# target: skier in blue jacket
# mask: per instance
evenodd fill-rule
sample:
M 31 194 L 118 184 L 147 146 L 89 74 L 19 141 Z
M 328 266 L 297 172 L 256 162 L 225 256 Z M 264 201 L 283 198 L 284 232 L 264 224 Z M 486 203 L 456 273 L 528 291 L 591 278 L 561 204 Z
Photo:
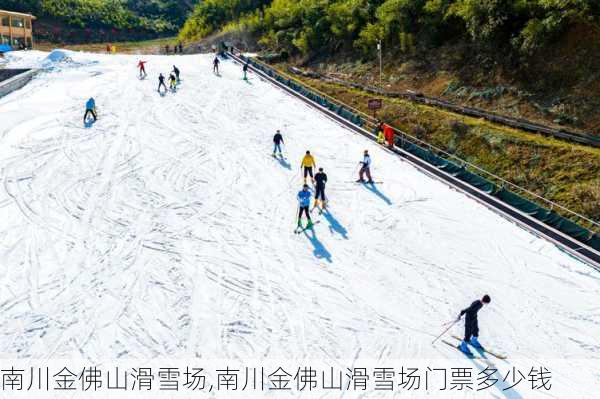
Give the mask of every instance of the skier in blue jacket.
M 91 114 L 95 123 L 96 119 L 97 121 L 97 116 L 95 108 L 95 102 L 94 98 L 89 98 L 87 102 L 86 103 L 86 110 L 84 116 L 84 123 L 86 122 L 88 114 Z
M 301 221 L 303 213 L 305 213 L 308 221 L 306 228 L 310 229 L 313 225 L 310 215 L 309 206 L 310 208 L 311 199 L 312 195 L 307 184 L 304 184 L 302 190 L 298 192 L 297 197 L 299 205 L 298 228 L 302 227 L 301 225 Z
M 460 350 L 465 353 L 471 355 L 471 353 L 467 345 L 468 343 L 477 349 L 484 349 L 478 340 L 479 332 L 477 315 L 478 311 L 491 302 L 491 299 L 489 295 L 484 295 L 482 299 L 474 301 L 468 308 L 462 310 L 459 315 L 457 320 L 460 320 L 463 315 L 465 315 L 465 336 L 459 347 Z

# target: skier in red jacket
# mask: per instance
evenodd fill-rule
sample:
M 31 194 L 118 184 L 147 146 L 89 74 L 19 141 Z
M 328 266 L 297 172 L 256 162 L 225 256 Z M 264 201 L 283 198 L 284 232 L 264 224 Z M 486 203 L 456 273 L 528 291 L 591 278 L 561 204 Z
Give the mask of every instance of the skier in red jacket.
M 140 79 L 145 78 L 147 75 L 145 68 L 145 63 L 148 61 L 142 61 L 141 59 L 138 63 L 138 64 Z
M 390 126 L 386 124 L 383 124 L 383 128 L 385 140 L 387 141 L 389 147 L 393 149 L 394 143 L 394 135 L 395 137 L 394 129 Z

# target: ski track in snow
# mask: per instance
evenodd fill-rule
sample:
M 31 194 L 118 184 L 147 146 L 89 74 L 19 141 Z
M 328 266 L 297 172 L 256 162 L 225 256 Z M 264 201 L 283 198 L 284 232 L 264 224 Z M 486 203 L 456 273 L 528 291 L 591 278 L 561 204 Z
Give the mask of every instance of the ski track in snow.
M 490 346 L 519 359 L 594 359 L 596 366 L 600 357 L 600 275 L 591 268 L 443 184 L 427 176 L 375 144 L 351 132 L 251 74 L 251 85 L 241 80 L 240 67 L 228 61 L 221 63 L 221 78 L 211 74 L 211 56 L 149 57 L 147 80 L 136 79 L 136 57 L 72 53 L 76 63 L 62 63 L 38 76 L 26 87 L 0 100 L 0 165 L 3 183 L 0 192 L 0 345 L 5 358 L 45 358 L 79 356 L 89 359 L 128 357 L 277 358 L 353 359 L 358 355 L 381 360 L 420 358 L 457 358 L 456 350 L 429 344 L 445 323 L 483 293 L 490 293 L 493 303 L 480 313 L 481 338 Z M 298 163 L 307 148 L 329 175 L 330 212 L 320 216 L 314 233 L 294 235 L 297 190 L 302 182 Z M 358 161 L 365 148 L 372 154 L 374 178 L 386 183 L 369 188 L 351 183 L 356 177 Z M 174 61 L 183 73 L 177 92 L 159 96 L 156 91 L 158 72 L 168 72 Z M 593 381 L 580 381 L 576 370 L 561 376 L 572 397 L 586 397 Z M 278 128 L 284 134 L 287 162 L 271 159 L 272 134 Z M 89 96 L 96 97 L 99 121 L 87 128 L 82 125 L 83 106 Z M 47 54 L 30 52 L 9 56 L 10 66 L 38 65 Z

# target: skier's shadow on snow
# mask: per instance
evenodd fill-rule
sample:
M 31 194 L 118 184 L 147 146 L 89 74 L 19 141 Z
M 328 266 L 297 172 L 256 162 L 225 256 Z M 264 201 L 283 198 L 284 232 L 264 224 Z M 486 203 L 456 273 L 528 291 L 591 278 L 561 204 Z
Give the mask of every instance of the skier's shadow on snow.
M 335 232 L 341 235 L 344 239 L 348 240 L 348 235 L 347 237 L 348 232 L 346 228 L 340 224 L 338 220 L 331 214 L 329 210 L 324 210 L 323 215 L 329 224 L 329 228 L 331 232 Z
M 84 127 L 89 129 L 90 128 L 93 126 L 96 121 L 95 121 L 92 119 L 88 118 L 85 122 L 84 120 Z
M 363 185 L 370 191 L 380 198 L 388 205 L 392 205 L 392 201 L 384 194 L 380 191 L 377 188 L 375 184 L 367 184 L 369 183 Z
M 285 168 L 289 170 L 291 170 L 291 165 L 288 161 L 283 158 L 279 157 L 276 158 L 280 165 Z
M 310 241 L 314 248 L 313 255 L 318 259 L 326 259 L 329 263 L 333 263 L 331 258 L 331 254 L 323 245 L 318 239 L 314 230 L 310 232 L 306 231 L 305 230 L 304 234 Z

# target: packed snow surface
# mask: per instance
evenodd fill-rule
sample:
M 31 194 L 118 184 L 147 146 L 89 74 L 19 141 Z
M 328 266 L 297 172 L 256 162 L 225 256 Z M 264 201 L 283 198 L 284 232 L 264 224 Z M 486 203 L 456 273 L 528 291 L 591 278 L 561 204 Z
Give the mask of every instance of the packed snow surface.
M 47 67 L 26 87 L 0 99 L 0 338 L 3 359 L 82 357 L 86 359 L 181 357 L 256 359 L 374 359 L 392 364 L 397 359 L 465 360 L 457 350 L 432 339 L 472 301 L 488 293 L 493 302 L 479 313 L 480 341 L 521 364 L 554 366 L 554 385 L 549 397 L 593 397 L 600 382 L 600 273 L 421 171 L 374 143 L 346 129 L 254 75 L 244 82 L 239 64 L 223 60 L 219 77 L 212 73 L 212 56 L 145 56 L 148 79 L 137 79 L 137 56 L 32 51 L 7 55 L 9 67 Z M 302 184 L 298 163 L 308 149 L 328 175 L 329 212 L 317 215 L 314 233 L 295 234 L 296 195 Z M 372 155 L 374 179 L 383 183 L 371 187 L 356 184 L 358 162 L 366 148 Z M 157 94 L 157 73 L 168 74 L 174 63 L 183 73 L 177 92 Z M 287 160 L 275 160 L 270 156 L 275 129 L 283 131 Z M 96 99 L 99 120 L 90 126 L 83 123 L 84 104 L 90 96 Z M 533 397 L 531 391 L 517 387 L 517 397 Z M 491 390 L 489 396 L 506 397 L 500 390 Z M 462 322 L 450 331 L 462 335 Z

